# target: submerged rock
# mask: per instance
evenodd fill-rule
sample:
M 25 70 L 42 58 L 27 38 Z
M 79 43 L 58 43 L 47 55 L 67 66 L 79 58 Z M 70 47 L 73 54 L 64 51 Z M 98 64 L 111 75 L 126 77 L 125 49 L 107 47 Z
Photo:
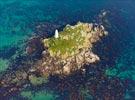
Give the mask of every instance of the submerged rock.
M 0 58 L 0 72 L 4 71 L 8 68 L 9 64 L 9 61 L 6 59 L 4 59 Z

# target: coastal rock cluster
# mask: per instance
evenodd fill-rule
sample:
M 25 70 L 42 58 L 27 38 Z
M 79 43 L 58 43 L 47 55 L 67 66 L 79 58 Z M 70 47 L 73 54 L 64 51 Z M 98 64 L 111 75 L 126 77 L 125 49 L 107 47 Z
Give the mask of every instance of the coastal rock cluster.
M 42 53 L 43 55 L 43 59 L 37 64 L 40 64 L 40 66 L 38 65 L 37 69 L 44 75 L 46 76 L 58 74 L 59 75 L 68 75 L 73 73 L 71 72 L 74 72 L 81 69 L 81 70 L 85 71 L 85 69 L 83 69 L 83 65 L 93 63 L 95 63 L 100 60 L 99 56 L 95 54 L 92 52 L 92 48 L 95 42 L 99 41 L 101 37 L 105 36 L 108 34 L 107 31 L 105 31 L 104 27 L 101 25 L 90 23 L 84 23 L 78 22 L 75 26 L 68 25 L 62 30 L 64 31 L 59 32 L 59 37 L 55 38 L 56 37 L 47 38 L 42 40 L 45 49 Z
M 68 25 L 64 27 L 63 31 L 57 32 L 57 39 L 54 35 L 54 37 L 46 38 L 42 38 L 38 40 L 34 38 L 30 44 L 31 44 L 29 48 L 27 48 L 28 53 L 30 54 L 34 51 L 38 50 L 39 52 L 41 46 L 42 51 L 40 51 L 42 53 L 42 57 L 34 62 L 29 61 L 25 61 L 25 64 L 21 66 L 21 64 L 18 68 L 18 69 L 9 73 L 4 74 L 0 79 L 0 91 L 3 95 L 0 96 L 5 96 L 9 94 L 19 90 L 20 91 L 21 89 L 31 85 L 35 85 L 34 86 L 43 84 L 44 83 L 48 82 L 48 78 L 49 76 L 58 75 L 61 77 L 65 76 L 70 75 L 79 70 L 85 72 L 85 70 L 84 65 L 88 65 L 92 63 L 95 63 L 100 60 L 99 56 L 93 53 L 92 49 L 96 42 L 100 40 L 102 37 L 107 35 L 108 34 L 104 27 L 101 25 L 90 23 L 91 24 L 87 23 L 78 22 L 75 26 Z M 33 43 L 35 43 L 36 44 L 32 44 Z

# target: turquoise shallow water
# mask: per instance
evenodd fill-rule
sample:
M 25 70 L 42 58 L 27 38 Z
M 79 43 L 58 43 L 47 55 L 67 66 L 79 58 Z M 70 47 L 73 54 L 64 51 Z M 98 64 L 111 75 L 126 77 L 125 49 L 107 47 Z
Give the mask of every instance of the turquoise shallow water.
M 107 49 L 100 49 L 101 44 L 96 44 L 100 47 L 95 50 L 96 53 L 102 56 L 103 64 L 99 69 L 103 71 L 104 75 L 105 75 L 111 80 L 117 78 L 123 83 L 124 94 L 122 99 L 129 100 L 134 100 L 135 96 L 135 27 L 135 11 L 134 13 L 135 5 L 135 1 L 133 0 L 75 0 L 58 0 L 60 1 L 52 0 L 0 0 L 0 73 L 2 73 L 10 68 L 10 64 L 12 63 L 11 59 L 15 58 L 19 54 L 23 54 L 25 47 L 28 38 L 36 34 L 35 27 L 40 23 L 48 22 L 49 23 L 61 26 L 68 24 L 73 24 L 79 21 L 86 22 L 100 22 L 99 18 L 99 14 L 103 11 L 107 11 L 108 13 L 104 23 L 106 27 L 110 34 L 103 42 L 103 43 Z M 28 89 L 19 94 L 18 98 L 22 99 L 26 99 L 40 100 L 44 100 L 43 98 L 47 98 L 45 100 L 51 100 L 58 97 L 58 100 L 66 100 L 68 93 L 61 94 L 61 92 L 54 95 L 53 90 L 46 93 L 46 89 L 38 89 L 39 87 L 36 88 L 38 90 Z M 89 100 L 93 98 L 89 93 L 89 97 L 85 96 L 85 100 Z M 95 71 L 95 69 L 90 69 L 90 72 Z M 20 97 L 24 95 L 26 97 Z M 96 95 L 101 96 L 97 93 Z M 105 59 L 106 56 L 108 60 Z M 85 95 L 87 94 L 85 90 Z M 92 74 L 88 74 L 88 76 Z

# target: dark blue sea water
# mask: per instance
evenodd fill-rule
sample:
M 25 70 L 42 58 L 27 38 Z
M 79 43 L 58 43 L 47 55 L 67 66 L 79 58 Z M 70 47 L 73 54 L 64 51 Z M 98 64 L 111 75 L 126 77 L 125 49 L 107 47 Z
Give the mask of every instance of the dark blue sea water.
M 90 22 L 103 23 L 109 33 L 109 35 L 95 46 L 94 51 L 95 52 L 100 55 L 102 63 L 98 65 L 94 68 L 88 68 L 86 76 L 81 76 L 75 75 L 63 81 L 54 79 L 53 78 L 49 90 L 46 90 L 47 87 L 42 86 L 40 87 L 31 87 L 25 90 L 20 93 L 17 93 L 16 97 L 12 97 L 8 100 L 28 100 L 26 99 L 35 100 L 56 100 L 54 99 L 63 100 L 70 100 L 71 97 L 76 97 L 72 100 L 82 100 L 76 98 L 83 94 L 84 100 L 95 100 L 99 98 L 98 100 L 103 100 L 103 94 L 106 99 L 104 100 L 109 100 L 109 94 L 114 95 L 114 99 L 110 100 L 135 100 L 135 0 L 0 0 L 0 75 L 10 69 L 12 63 L 12 59 L 14 59 L 19 55 L 23 55 L 26 44 L 28 39 L 34 35 L 42 35 L 37 33 L 36 26 L 42 23 L 48 23 L 52 25 L 57 25 L 61 27 L 67 24 L 74 24 L 79 21 L 84 22 Z M 53 89 L 59 84 L 64 87 L 64 91 L 59 91 L 59 89 Z M 108 12 L 105 18 L 101 20 L 100 16 L 104 12 Z M 71 85 L 72 88 L 72 85 L 76 86 L 71 89 L 76 90 L 72 92 L 68 90 Z M 105 79 L 98 78 L 101 74 L 108 78 Z M 79 80 L 79 79 L 83 78 L 83 81 Z M 115 95 L 120 93 L 121 91 L 121 95 Z M 95 88 L 96 92 L 92 89 Z M 4 100 L 2 97 L 0 100 Z M 88 90 L 93 90 L 92 92 Z

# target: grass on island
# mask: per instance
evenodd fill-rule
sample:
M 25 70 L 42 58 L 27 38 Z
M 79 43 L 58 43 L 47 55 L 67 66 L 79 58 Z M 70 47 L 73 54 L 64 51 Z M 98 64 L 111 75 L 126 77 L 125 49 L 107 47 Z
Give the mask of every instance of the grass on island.
M 44 43 L 46 47 L 47 46 L 49 51 L 51 55 L 51 56 L 55 56 L 63 58 L 66 58 L 75 54 L 79 52 L 79 49 L 84 48 L 84 43 L 86 39 L 86 28 L 87 24 L 81 23 L 76 24 L 78 25 L 72 26 L 68 25 L 62 30 L 64 31 L 59 32 L 59 38 L 52 37 L 47 39 L 44 39 Z

